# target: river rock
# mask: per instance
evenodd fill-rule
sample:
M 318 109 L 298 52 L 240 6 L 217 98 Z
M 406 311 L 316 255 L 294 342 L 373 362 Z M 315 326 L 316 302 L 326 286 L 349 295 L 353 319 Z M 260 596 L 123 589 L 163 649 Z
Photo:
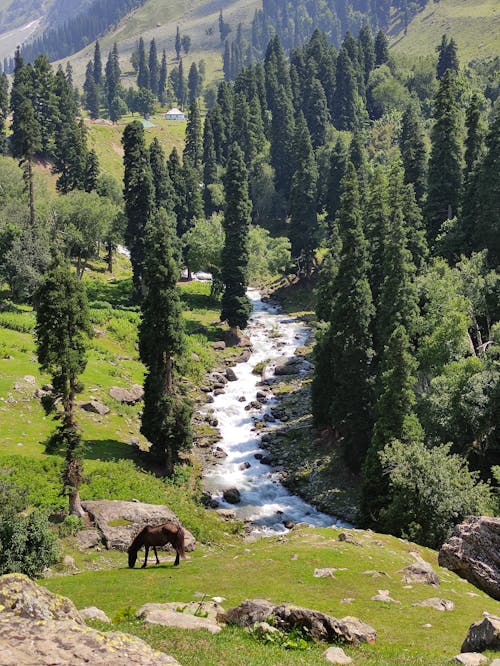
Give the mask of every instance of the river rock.
M 226 370 L 226 377 L 228 381 L 233 382 L 238 380 L 238 378 L 233 368 L 229 367 Z
M 231 504 L 237 504 L 241 502 L 241 496 L 240 491 L 235 487 L 234 487 L 223 490 L 223 497 L 225 501 Z
M 132 405 L 138 402 L 143 399 L 144 394 L 144 390 L 142 386 L 137 384 L 133 384 L 130 388 L 126 388 L 114 386 L 110 387 L 109 391 L 109 395 L 114 399 L 118 401 L 123 403 Z
M 488 594 L 495 599 L 500 600 L 500 518 L 473 516 L 469 516 L 460 524 L 456 526 L 452 534 L 440 550 L 438 559 L 440 566 L 446 567 Z
M 82 502 L 83 508 L 92 518 L 98 530 L 107 549 L 114 549 L 126 552 L 136 534 L 147 525 L 158 525 L 167 522 L 181 523 L 176 515 L 167 506 L 115 500 L 99 500 Z M 194 550 L 196 542 L 195 538 L 185 527 L 185 547 L 186 551 Z M 171 546 L 167 544 L 164 549 L 171 550 Z
M 274 374 L 278 376 L 282 376 L 298 374 L 303 366 L 303 359 L 299 357 L 293 357 L 287 358 L 279 359 L 276 363 L 274 370 Z
M 226 343 L 223 341 L 217 341 L 212 344 L 212 348 L 216 351 L 223 351 L 226 347 Z
M 153 649 L 140 639 L 121 632 L 100 632 L 86 626 L 76 608 L 70 600 L 51 593 L 21 574 L 10 574 L 0 578 L 0 663 L 4 666 L 80 666 L 91 664 L 105 664 L 109 666 L 162 666 L 179 664 L 175 659 Z
M 500 617 L 488 616 L 482 620 L 471 625 L 466 638 L 461 648 L 461 652 L 481 652 L 485 650 L 496 650 L 500 651 Z

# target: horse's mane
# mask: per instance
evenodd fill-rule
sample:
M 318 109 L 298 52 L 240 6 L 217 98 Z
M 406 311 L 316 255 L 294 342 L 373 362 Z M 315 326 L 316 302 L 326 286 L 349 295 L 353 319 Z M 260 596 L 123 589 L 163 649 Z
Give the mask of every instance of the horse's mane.
M 143 534 L 147 528 L 147 526 L 146 526 L 136 535 L 131 544 L 129 547 L 128 551 L 136 550 L 140 550 L 139 549 L 143 543 L 141 540 L 141 538 Z

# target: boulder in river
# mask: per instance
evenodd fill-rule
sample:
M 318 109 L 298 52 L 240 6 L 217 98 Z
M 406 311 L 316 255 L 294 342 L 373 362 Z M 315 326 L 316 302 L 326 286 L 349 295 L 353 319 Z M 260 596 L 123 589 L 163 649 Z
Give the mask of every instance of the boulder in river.
M 241 502 L 241 495 L 239 490 L 235 487 L 231 487 L 223 491 L 223 497 L 225 501 L 231 504 L 237 504 Z

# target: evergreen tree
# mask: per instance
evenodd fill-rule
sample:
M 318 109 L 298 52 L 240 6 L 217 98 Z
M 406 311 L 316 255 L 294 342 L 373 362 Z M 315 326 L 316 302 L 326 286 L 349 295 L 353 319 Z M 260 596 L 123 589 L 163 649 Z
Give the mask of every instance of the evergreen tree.
M 130 253 L 136 299 L 140 300 L 143 293 L 142 277 L 144 258 L 145 228 L 152 216 L 154 192 L 148 152 L 145 145 L 144 128 L 138 120 L 126 125 L 121 143 L 124 149 L 124 164 L 125 168 L 124 181 L 124 190 L 125 210 L 127 218 L 127 228 L 125 234 L 125 240 Z
M 311 274 L 314 255 L 315 250 L 319 242 L 319 232 L 316 208 L 318 172 L 310 136 L 304 116 L 301 112 L 297 119 L 295 129 L 294 152 L 297 164 L 297 168 L 292 180 L 290 198 L 290 229 L 289 236 L 291 241 L 293 257 L 298 258 L 307 277 Z
M 155 137 L 152 142 L 149 148 L 149 159 L 151 168 L 154 191 L 154 198 L 156 210 L 163 208 L 168 212 L 173 211 L 174 197 L 173 186 L 168 171 L 164 151 L 157 137 Z
M 93 78 L 95 83 L 99 86 L 101 86 L 103 82 L 103 71 L 101 54 L 99 41 L 96 41 L 95 43 L 93 63 Z
M 179 61 L 178 70 L 178 79 L 176 93 L 177 99 L 180 107 L 183 107 L 186 101 L 187 95 L 187 86 L 185 77 L 184 72 L 183 62 L 182 57 Z
M 138 88 L 149 89 L 151 81 L 150 77 L 150 73 L 146 57 L 144 40 L 140 36 L 138 47 L 138 60 L 137 83 Z
M 35 223 L 35 212 L 33 166 L 33 159 L 35 155 L 41 148 L 41 131 L 30 96 L 33 84 L 32 71 L 31 67 L 24 64 L 18 50 L 16 54 L 16 66 L 11 94 L 12 125 L 11 148 L 13 156 L 19 159 L 20 163 L 25 169 L 25 175 L 29 196 L 30 218 L 33 227 Z
M 190 159 L 192 165 L 195 169 L 200 170 L 202 165 L 203 147 L 201 117 L 198 103 L 196 98 L 192 103 L 189 109 L 188 121 L 186 128 L 186 139 L 184 153 L 184 157 Z
M 179 26 L 177 26 L 175 42 L 175 45 L 176 57 L 179 62 L 181 52 L 181 48 L 182 48 L 180 31 Z
M 188 91 L 188 99 L 190 104 L 201 95 L 201 78 L 198 72 L 198 69 L 194 61 L 191 65 L 188 75 L 188 81 L 187 85 Z
M 388 40 L 384 32 L 380 30 L 376 35 L 375 44 L 375 67 L 385 64 L 389 61 L 389 45 Z
M 150 43 L 149 58 L 150 87 L 151 92 L 156 96 L 158 96 L 159 76 L 159 66 L 157 50 L 155 39 L 153 38 Z
M 367 526 L 376 526 L 379 530 L 383 524 L 383 514 L 390 501 L 389 483 L 383 472 L 379 454 L 385 446 L 395 440 L 405 443 L 422 440 L 423 432 L 414 410 L 416 400 L 414 391 L 416 368 L 416 363 L 411 354 L 410 342 L 404 325 L 396 326 L 387 342 L 383 355 L 380 394 L 375 407 L 376 420 L 371 444 L 364 462 L 361 511 L 362 523 Z
M 30 96 L 40 130 L 41 151 L 49 156 L 53 155 L 55 126 L 57 118 L 57 100 L 54 89 L 54 75 L 50 63 L 45 55 L 38 56 L 33 64 L 33 72 L 32 77 L 33 83 Z
M 121 91 L 120 81 L 121 77 L 121 70 L 119 62 L 119 58 L 117 44 L 115 43 L 108 56 L 106 67 L 106 72 L 105 87 L 108 111 L 110 115 L 110 119 L 115 123 L 119 118 L 120 105 L 117 105 L 117 101 L 120 97 Z
M 478 213 L 477 224 L 473 232 L 474 248 L 487 248 L 489 261 L 492 266 L 498 266 L 500 262 L 500 113 L 498 109 L 489 128 L 486 140 L 486 152 L 479 169 L 477 198 L 478 204 Z
M 328 381 L 324 388 L 328 395 L 323 397 L 328 407 L 328 425 L 334 426 L 342 438 L 342 448 L 347 464 L 353 469 L 360 469 L 371 439 L 371 421 L 372 387 L 371 364 L 373 353 L 370 327 L 373 314 L 373 306 L 368 277 L 369 266 L 367 255 L 367 244 L 363 234 L 358 182 L 353 164 L 349 162 L 343 182 L 343 191 L 338 218 L 342 247 L 339 266 L 332 290 L 334 296 L 329 333 L 323 342 L 324 355 L 321 369 L 314 379 L 316 396 L 321 389 L 321 379 L 328 373 Z M 325 414 L 325 405 L 320 405 L 316 402 L 313 407 L 316 422 L 320 423 Z
M 7 153 L 7 146 L 6 123 L 9 110 L 8 80 L 6 74 L 2 73 L 0 76 L 0 155 Z
M 203 144 L 203 198 L 205 215 L 208 219 L 217 209 L 213 199 L 213 194 L 210 186 L 218 182 L 217 164 L 211 119 L 207 116 L 204 127 Z
M 437 77 L 440 81 L 448 71 L 452 71 L 454 73 L 458 73 L 459 69 L 459 65 L 457 47 L 456 43 L 452 37 L 449 41 L 446 34 L 442 36 L 441 44 L 436 49 L 438 53 L 437 73 Z
M 94 77 L 92 60 L 87 65 L 84 85 L 83 87 L 85 95 L 85 107 L 89 112 L 92 119 L 96 119 L 99 117 L 100 105 L 100 93 L 99 88 L 95 82 Z
M 465 150 L 464 158 L 465 162 L 465 175 L 471 173 L 478 161 L 482 158 L 484 149 L 484 143 L 486 131 L 485 124 L 482 116 L 479 95 L 475 92 L 471 98 L 466 114 L 465 125 L 466 129 Z
M 87 155 L 85 173 L 84 186 L 84 190 L 87 192 L 97 191 L 99 179 L 100 171 L 98 158 L 96 153 L 94 150 L 90 150 Z
M 428 194 L 426 208 L 429 240 L 434 241 L 439 232 L 444 221 L 451 218 L 457 214 L 460 200 L 463 175 L 463 147 L 460 111 L 457 101 L 456 76 L 453 72 L 448 71 L 441 80 L 434 104 L 434 125 L 431 132 L 431 151 L 428 172 Z
M 167 51 L 163 50 L 161 64 L 159 73 L 158 88 L 158 99 L 161 105 L 164 105 L 166 101 L 167 81 L 167 61 L 166 52 Z
M 323 87 L 317 78 L 312 78 L 307 85 L 306 90 L 304 107 L 304 113 L 311 137 L 312 144 L 315 149 L 325 144 L 327 128 L 329 123 L 329 114 L 327 100 Z
M 406 183 L 412 183 L 414 187 L 417 202 L 422 203 L 426 190 L 427 153 L 426 151 L 424 131 L 415 104 L 410 104 L 406 109 L 403 115 L 400 143 L 401 154 L 403 163 Z
M 414 280 L 416 272 L 411 253 L 407 247 L 407 236 L 404 217 L 404 195 L 403 174 L 401 165 L 396 162 L 392 166 L 389 181 L 389 190 L 390 214 L 386 237 L 383 241 L 383 280 L 381 285 L 375 323 L 375 349 L 380 356 L 390 336 L 397 325 L 402 324 L 410 337 L 415 337 L 419 313 L 418 304 L 418 296 Z
M 365 24 L 360 30 L 358 42 L 359 44 L 360 57 L 364 72 L 364 76 L 365 86 L 368 82 L 368 79 L 371 72 L 374 69 L 376 60 L 375 46 L 371 30 L 369 26 Z
M 346 49 L 342 48 L 339 52 L 337 60 L 335 93 L 333 110 L 334 122 L 335 127 L 340 130 L 352 130 L 359 125 L 360 119 L 360 101 L 358 96 L 355 69 Z
M 37 308 L 36 343 L 38 360 L 41 370 L 51 375 L 53 405 L 60 401 L 62 408 L 61 422 L 51 443 L 66 448 L 65 465 L 63 475 L 64 489 L 69 498 L 69 514 L 83 516 L 84 512 L 80 503 L 79 488 L 83 480 L 82 441 L 75 418 L 75 400 L 79 387 L 79 377 L 85 369 L 87 361 L 86 350 L 89 338 L 92 334 L 92 330 L 84 286 L 72 273 L 69 265 L 57 260 L 51 268 L 36 295 Z
M 340 206 L 341 194 L 341 182 L 345 175 L 348 161 L 348 152 L 345 144 L 340 135 L 330 156 L 330 165 L 328 177 L 328 184 L 326 198 L 326 207 L 328 226 L 332 229 Z
M 293 108 L 289 97 L 287 96 L 284 88 L 280 88 L 277 96 L 273 101 L 273 105 L 274 109 L 272 114 L 271 129 L 271 163 L 275 171 L 275 187 L 287 200 L 290 189 L 292 177 L 295 169 L 295 158 L 293 153 L 294 133 L 294 125 Z
M 233 144 L 229 153 L 227 170 L 225 178 L 225 193 L 226 205 L 224 217 L 225 242 L 222 254 L 222 264 L 221 273 L 222 281 L 225 287 L 222 301 L 221 320 L 226 320 L 233 331 L 246 328 L 251 309 L 249 301 L 246 295 L 248 254 L 248 237 L 251 214 L 251 203 L 249 198 L 247 174 L 243 153 L 237 144 Z
M 390 213 L 388 183 L 387 175 L 383 167 L 376 165 L 367 193 L 365 205 L 365 232 L 369 247 L 370 264 L 369 279 L 374 305 L 379 303 L 381 290 L 387 271 L 387 265 L 385 261 L 386 250 L 385 245 L 387 240 L 390 221 Z
M 143 280 L 145 296 L 141 306 L 142 319 L 139 331 L 139 346 L 140 356 L 148 371 L 144 385 L 144 407 L 142 417 L 141 432 L 151 443 L 149 455 L 162 472 L 169 476 L 173 474 L 175 464 L 179 459 L 179 452 L 191 445 L 190 408 L 178 388 L 175 375 L 175 359 L 180 357 L 184 346 L 183 323 L 180 296 L 177 286 L 179 271 L 173 252 L 173 223 L 164 210 L 160 210 L 146 228 L 145 253 Z

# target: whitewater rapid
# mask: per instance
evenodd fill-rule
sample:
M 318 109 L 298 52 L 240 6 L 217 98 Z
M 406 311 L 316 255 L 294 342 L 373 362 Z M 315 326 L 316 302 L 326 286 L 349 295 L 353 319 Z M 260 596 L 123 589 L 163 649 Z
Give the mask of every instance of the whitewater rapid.
M 266 377 L 272 376 L 275 363 L 281 359 L 294 356 L 295 350 L 306 342 L 310 330 L 298 319 L 282 314 L 276 305 L 262 301 L 258 291 L 250 289 L 248 293 L 253 309 L 248 327 L 244 333 L 251 339 L 252 353 L 247 362 L 237 364 L 234 368 L 237 380 L 226 383 L 224 394 L 214 395 L 214 401 L 207 406 L 217 420 L 221 438 L 217 444 L 227 455 L 219 464 L 206 471 L 204 485 L 221 507 L 233 509 L 238 519 L 251 523 L 256 531 L 267 533 L 286 531 L 284 521 L 304 522 L 314 526 L 350 526 L 333 516 L 322 513 L 297 496 L 291 494 L 279 481 L 280 473 L 256 459 L 265 454 L 261 440 L 263 434 L 272 435 L 274 426 L 287 427 L 277 419 L 262 430 L 254 430 L 254 417 L 261 418 L 278 404 L 271 391 L 267 403 L 259 410 L 245 410 L 245 406 L 256 398 L 261 376 L 252 372 L 256 365 L 266 361 Z M 230 488 L 237 488 L 242 499 L 238 504 L 230 504 L 224 501 L 222 492 Z

